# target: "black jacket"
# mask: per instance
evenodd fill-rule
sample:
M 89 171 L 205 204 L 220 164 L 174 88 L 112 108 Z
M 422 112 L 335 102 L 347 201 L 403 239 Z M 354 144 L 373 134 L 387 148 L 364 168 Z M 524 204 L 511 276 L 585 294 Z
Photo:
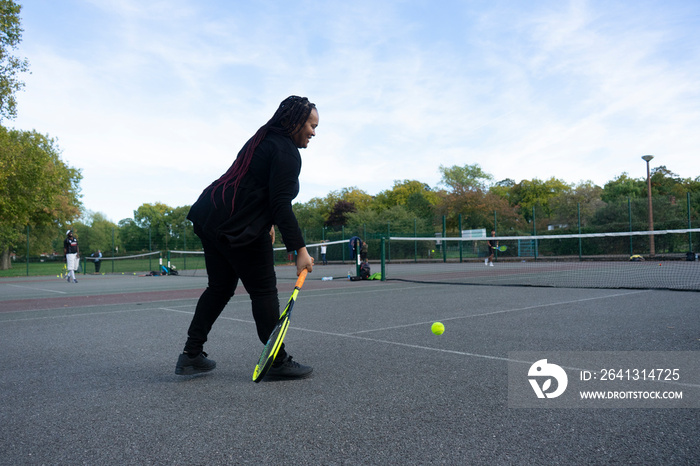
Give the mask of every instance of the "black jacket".
M 305 246 L 303 237 L 292 209 L 292 201 L 299 192 L 299 176 L 301 168 L 301 159 L 299 151 L 290 138 L 272 133 L 267 135 L 255 150 L 248 172 L 243 177 L 236 193 L 234 209 L 231 213 L 231 201 L 233 197 L 233 185 L 224 190 L 220 187 L 216 189 L 212 198 L 213 184 L 206 188 L 192 207 L 187 218 L 193 222 L 196 233 L 209 239 L 228 243 L 234 247 L 243 247 L 251 243 L 262 234 L 268 234 L 273 223 L 279 228 L 287 250 L 293 251 Z

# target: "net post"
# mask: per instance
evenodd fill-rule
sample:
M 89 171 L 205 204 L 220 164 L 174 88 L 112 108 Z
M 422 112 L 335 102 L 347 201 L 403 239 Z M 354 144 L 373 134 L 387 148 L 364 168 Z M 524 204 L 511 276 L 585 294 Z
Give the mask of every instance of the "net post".
M 380 253 L 381 259 L 381 281 L 386 281 L 386 269 L 385 250 L 386 252 L 385 242 L 386 238 L 382 236 L 381 241 Z
M 687 227 L 690 231 L 691 227 L 691 219 L 690 198 L 690 192 L 687 192 L 687 223 Z M 689 230 L 688 235 L 688 251 L 691 252 L 693 251 L 692 244 L 692 234 Z

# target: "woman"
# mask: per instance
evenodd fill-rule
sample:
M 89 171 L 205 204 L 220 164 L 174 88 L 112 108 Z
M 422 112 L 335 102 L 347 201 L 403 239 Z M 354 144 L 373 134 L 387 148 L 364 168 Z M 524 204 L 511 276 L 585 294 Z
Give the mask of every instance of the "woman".
M 313 260 L 307 251 L 299 226 L 292 209 L 292 201 L 300 191 L 298 179 L 301 167 L 300 148 L 306 148 L 318 125 L 319 117 L 315 105 L 306 98 L 291 96 L 282 102 L 274 115 L 245 145 L 228 171 L 204 190 L 187 216 L 193 222 L 195 233 L 201 238 L 208 277 L 208 286 L 199 299 L 188 333 L 188 339 L 176 365 L 176 374 L 187 375 L 210 371 L 217 365 L 202 349 L 214 322 L 234 294 L 239 278 L 251 298 L 253 315 L 260 341 L 266 343 L 279 318 L 279 304 L 273 258 L 274 224 L 280 229 L 287 251 L 296 251 L 298 276 L 304 269 L 313 271 Z M 309 376 L 313 369 L 293 361 L 282 346 L 267 376 L 299 378 Z

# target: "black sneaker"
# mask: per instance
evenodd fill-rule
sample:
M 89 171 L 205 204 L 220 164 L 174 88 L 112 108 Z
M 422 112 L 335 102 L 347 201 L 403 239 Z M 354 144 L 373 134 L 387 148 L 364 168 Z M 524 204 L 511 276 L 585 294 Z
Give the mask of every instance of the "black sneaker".
M 175 373 L 178 375 L 191 375 L 211 371 L 216 367 L 216 362 L 207 358 L 207 353 L 202 352 L 192 359 L 187 353 L 180 354 L 176 366 Z
M 312 373 L 313 369 L 312 367 L 303 365 L 293 361 L 291 356 L 288 356 L 278 364 L 275 362 L 266 375 L 270 377 L 287 378 L 303 378 L 307 377 Z

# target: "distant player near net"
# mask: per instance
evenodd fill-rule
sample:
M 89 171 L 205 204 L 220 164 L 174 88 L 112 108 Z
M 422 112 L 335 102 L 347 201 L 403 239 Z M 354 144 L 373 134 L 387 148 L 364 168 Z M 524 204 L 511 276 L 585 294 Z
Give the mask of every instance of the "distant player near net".
M 75 270 L 77 269 L 78 263 L 79 248 L 77 240 L 74 236 L 72 230 L 68 230 L 66 233 L 66 237 L 64 241 L 64 254 L 66 262 L 67 274 L 67 282 L 77 283 L 77 280 L 75 276 Z
M 244 146 L 227 172 L 205 189 L 189 212 L 188 217 L 193 223 L 195 233 L 201 238 L 208 277 L 208 286 L 199 299 L 188 333 L 183 353 L 178 357 L 175 374 L 185 375 L 207 372 L 215 368 L 216 364 L 203 350 L 203 346 L 214 323 L 234 293 L 240 279 L 251 299 L 252 311 L 260 341 L 265 344 L 279 320 L 280 313 L 273 253 L 274 224 L 279 228 L 288 252 L 296 252 L 297 276 L 302 270 L 313 271 L 313 260 L 307 251 L 300 228 L 292 209 L 292 200 L 298 195 L 301 160 L 299 149 L 307 147 L 319 122 L 316 106 L 304 97 L 291 96 L 282 102 L 273 116 Z M 282 344 L 267 376 L 296 378 L 307 377 L 313 369 L 293 361 Z
M 489 255 L 488 256 L 485 260 L 485 265 L 488 266 L 493 266 L 493 262 L 495 251 L 498 247 L 498 241 L 492 240 L 494 239 L 490 239 L 487 241 L 489 252 L 488 250 Z M 491 232 L 491 237 L 495 237 L 496 233 L 493 229 Z

